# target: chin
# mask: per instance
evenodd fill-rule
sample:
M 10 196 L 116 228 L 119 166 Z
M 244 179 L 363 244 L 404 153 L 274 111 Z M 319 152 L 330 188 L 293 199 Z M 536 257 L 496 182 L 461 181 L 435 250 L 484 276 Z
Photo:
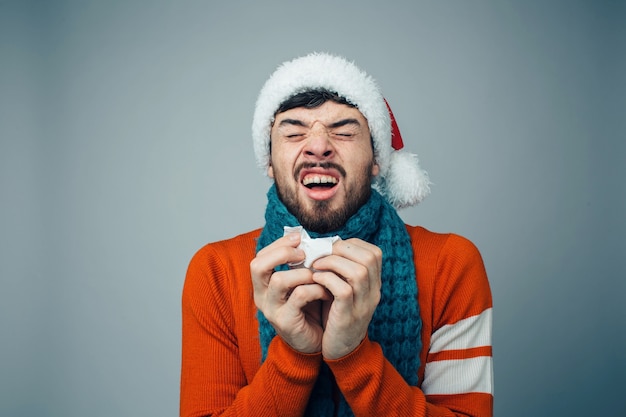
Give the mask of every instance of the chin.
M 342 229 L 348 221 L 368 200 L 371 194 L 371 187 L 369 183 L 365 184 L 361 187 L 354 187 L 350 190 L 344 190 L 346 195 L 336 194 L 331 198 L 324 200 L 314 200 L 305 195 L 300 194 L 295 190 L 284 190 L 277 181 L 276 183 L 278 196 L 291 214 L 295 216 L 298 221 L 306 230 L 322 234 L 328 233 Z
M 299 222 L 306 230 L 322 234 L 337 231 L 343 228 L 348 221 L 359 209 L 367 200 L 367 198 L 360 200 L 356 200 L 348 201 L 335 208 L 332 200 L 315 201 L 307 209 L 303 209 L 301 205 L 291 208 L 287 205 L 290 212 L 297 218 Z

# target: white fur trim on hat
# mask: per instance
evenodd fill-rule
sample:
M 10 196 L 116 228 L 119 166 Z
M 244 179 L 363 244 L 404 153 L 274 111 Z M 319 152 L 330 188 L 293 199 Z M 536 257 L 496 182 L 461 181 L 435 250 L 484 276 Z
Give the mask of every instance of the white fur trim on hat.
M 282 103 L 296 94 L 315 89 L 324 89 L 338 94 L 357 107 L 366 119 L 373 139 L 375 159 L 380 169 L 379 175 L 375 178 L 373 186 L 386 197 L 394 207 L 399 208 L 415 205 L 430 193 L 428 175 L 419 166 L 416 156 L 403 151 L 395 151 L 391 145 L 392 132 L 390 114 L 382 94 L 374 79 L 344 58 L 323 53 L 314 53 L 283 63 L 270 77 L 263 87 L 257 100 L 252 126 L 252 133 L 256 162 L 266 174 L 270 161 L 270 132 L 276 111 Z

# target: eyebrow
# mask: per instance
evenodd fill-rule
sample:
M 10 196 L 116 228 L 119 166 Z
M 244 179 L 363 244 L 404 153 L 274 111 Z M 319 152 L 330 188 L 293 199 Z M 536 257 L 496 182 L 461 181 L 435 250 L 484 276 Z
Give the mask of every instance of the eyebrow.
M 339 121 L 333 123 L 328 126 L 330 128 L 336 128 L 351 124 L 358 126 L 360 126 L 359 120 L 352 118 L 347 119 L 343 119 Z M 305 127 L 308 127 L 303 121 L 296 119 L 284 119 L 280 121 L 279 126 L 290 125 Z
M 352 118 L 348 119 L 344 119 L 334 123 L 329 126 L 331 128 L 336 128 L 351 124 L 358 126 L 360 126 L 359 120 Z
M 280 121 L 279 126 L 292 125 L 304 127 L 306 127 L 305 123 L 300 120 L 294 119 L 284 119 Z

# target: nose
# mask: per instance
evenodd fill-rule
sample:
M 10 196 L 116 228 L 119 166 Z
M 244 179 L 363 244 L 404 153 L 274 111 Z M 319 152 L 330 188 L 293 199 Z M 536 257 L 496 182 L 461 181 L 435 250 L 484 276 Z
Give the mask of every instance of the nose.
M 326 127 L 321 123 L 317 122 L 312 127 L 309 133 L 307 141 L 303 151 L 308 158 L 319 160 L 328 159 L 335 153 Z

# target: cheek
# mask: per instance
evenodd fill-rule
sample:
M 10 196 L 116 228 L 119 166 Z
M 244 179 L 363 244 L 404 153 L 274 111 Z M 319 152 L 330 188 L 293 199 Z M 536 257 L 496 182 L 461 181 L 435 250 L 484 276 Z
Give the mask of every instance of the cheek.
M 273 170 L 273 176 L 282 175 L 291 171 L 299 160 L 299 156 L 302 152 L 300 148 L 296 146 L 283 146 L 279 147 L 275 147 L 274 151 L 270 159 L 270 163 Z
M 284 150 L 279 154 L 277 150 L 270 159 L 270 165 L 267 171 L 269 177 L 275 181 L 279 181 L 283 183 L 288 179 L 292 177 L 292 162 L 284 152 Z

